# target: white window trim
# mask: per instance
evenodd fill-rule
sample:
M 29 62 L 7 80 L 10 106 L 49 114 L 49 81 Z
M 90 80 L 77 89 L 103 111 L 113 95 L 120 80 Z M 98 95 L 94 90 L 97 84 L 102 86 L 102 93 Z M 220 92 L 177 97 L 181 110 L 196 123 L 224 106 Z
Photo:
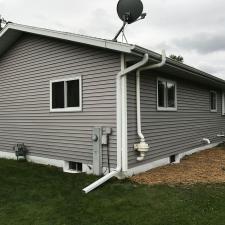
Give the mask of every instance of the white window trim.
M 217 104 L 217 92 L 212 90 L 210 92 L 210 112 L 217 112 L 217 107 L 218 109 Z M 211 109 L 211 93 L 215 93 L 216 101 L 216 109 Z
M 68 77 L 60 79 L 56 79 L 50 80 L 50 112 L 78 112 L 82 111 L 82 81 L 81 76 L 75 76 L 71 77 Z M 59 82 L 63 82 L 70 81 L 73 80 L 79 80 L 79 88 L 80 106 L 78 107 L 68 107 L 57 109 L 53 109 L 52 106 L 52 83 Z M 64 101 L 66 105 L 67 103 L 67 92 L 65 82 L 64 84 Z
M 167 79 L 159 77 L 157 79 L 157 103 L 156 102 L 157 106 L 157 111 L 177 111 L 177 82 L 172 80 Z M 167 82 L 169 82 L 175 84 L 175 107 L 159 107 L 158 104 L 158 81 Z M 166 96 L 163 97 L 166 98 Z
M 222 95 L 222 115 L 225 115 L 225 101 L 224 103 L 225 99 L 225 93 L 223 90 Z

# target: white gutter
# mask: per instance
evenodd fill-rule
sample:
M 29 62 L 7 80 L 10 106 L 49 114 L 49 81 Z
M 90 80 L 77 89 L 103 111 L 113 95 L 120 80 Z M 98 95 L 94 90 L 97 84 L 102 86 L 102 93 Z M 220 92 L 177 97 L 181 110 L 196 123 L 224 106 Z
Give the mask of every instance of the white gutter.
M 135 145 L 135 149 L 139 151 L 140 153 L 140 157 L 137 157 L 138 162 L 143 160 L 145 156 L 145 152 L 148 151 L 148 144 L 145 143 L 145 138 L 142 132 L 141 123 L 141 112 L 140 88 L 140 73 L 145 70 L 148 70 L 158 68 L 163 66 L 166 62 L 166 54 L 164 49 L 162 52 L 162 61 L 159 63 L 152 65 L 151 65 L 144 67 L 138 69 L 136 73 L 136 96 L 137 114 L 137 132 L 140 139 L 140 143 Z
M 148 54 L 146 53 L 141 61 L 127 68 L 123 68 L 118 74 L 116 80 L 116 86 L 117 106 L 117 168 L 108 174 L 93 183 L 87 187 L 82 190 L 86 193 L 86 194 L 93 190 L 110 179 L 118 174 L 122 171 L 122 151 L 127 151 L 127 149 L 122 149 L 122 134 L 124 127 L 123 129 L 122 122 L 122 99 L 121 101 L 122 91 L 123 91 L 121 85 L 121 78 L 127 74 L 131 72 L 136 70 L 147 63 L 149 58 Z

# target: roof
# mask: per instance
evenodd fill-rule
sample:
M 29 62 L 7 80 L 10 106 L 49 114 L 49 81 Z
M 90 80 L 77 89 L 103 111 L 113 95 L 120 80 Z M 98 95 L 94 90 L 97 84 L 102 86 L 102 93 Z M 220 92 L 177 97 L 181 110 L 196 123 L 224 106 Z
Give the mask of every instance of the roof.
M 146 53 L 150 54 L 149 55 L 150 63 L 159 62 L 161 59 L 161 55 L 157 53 L 136 45 L 129 44 L 98 38 L 66 32 L 64 32 L 47 29 L 30 26 L 13 23 L 8 23 L 0 33 L 0 56 L 24 33 L 29 33 L 44 36 L 55 38 L 88 45 L 102 48 L 129 54 L 135 55 L 140 57 Z M 212 75 L 182 63 L 177 62 L 167 57 L 166 65 L 162 68 L 159 69 L 168 73 L 175 74 L 184 78 L 192 79 L 207 83 L 211 85 L 217 86 L 225 89 L 225 81 Z
M 115 41 L 98 38 L 83 35 L 73 34 L 75 33 L 64 32 L 53 30 L 24 25 L 9 22 L 4 28 L 1 32 L 0 35 L 0 54 L 9 46 L 19 37 L 24 33 L 28 33 L 40 35 L 59 39 L 75 42 L 89 45 L 121 52 L 130 53 L 135 49 L 135 45 L 127 44 L 119 42 L 115 42 Z

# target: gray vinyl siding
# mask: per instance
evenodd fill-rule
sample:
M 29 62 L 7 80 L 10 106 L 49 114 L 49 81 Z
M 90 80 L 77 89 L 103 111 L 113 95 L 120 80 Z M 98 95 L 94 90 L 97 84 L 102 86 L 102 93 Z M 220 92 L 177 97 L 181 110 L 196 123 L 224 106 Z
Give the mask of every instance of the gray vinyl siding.
M 206 86 L 186 80 L 177 79 L 173 76 L 170 76 L 157 72 L 150 71 L 141 76 L 141 108 L 142 130 L 147 142 L 150 146 L 150 149 L 144 161 L 140 163 L 136 161 L 137 154 L 133 149 L 133 144 L 138 141 L 136 126 L 136 110 L 135 77 L 134 75 L 128 76 L 127 86 L 128 92 L 128 164 L 130 168 L 146 163 L 167 157 L 172 155 L 190 150 L 194 148 L 202 146 L 201 139 L 204 138 L 209 138 L 213 143 L 221 141 L 221 138 L 217 138 L 216 135 L 224 131 L 225 125 L 225 118 L 222 114 L 222 91 L 212 87 Z M 177 98 L 178 110 L 175 112 L 163 112 L 157 111 L 157 77 L 166 78 L 177 82 Z M 217 113 L 210 112 L 210 90 L 217 90 Z
M 96 126 L 109 127 L 114 129 L 109 141 L 111 165 L 115 167 L 116 159 L 116 85 L 115 79 L 116 75 L 120 69 L 120 54 L 115 52 L 106 51 L 102 49 L 62 41 L 50 38 L 35 35 L 25 34 L 0 58 L 0 151 L 12 152 L 12 147 L 18 143 L 25 143 L 31 155 L 57 159 L 68 160 L 92 164 L 92 142 L 91 140 L 92 128 Z M 73 76 L 81 76 L 82 80 L 82 103 L 83 107 L 82 112 L 50 112 L 50 80 L 55 79 L 59 79 Z M 104 147 L 103 152 L 103 162 L 106 166 L 106 150 Z

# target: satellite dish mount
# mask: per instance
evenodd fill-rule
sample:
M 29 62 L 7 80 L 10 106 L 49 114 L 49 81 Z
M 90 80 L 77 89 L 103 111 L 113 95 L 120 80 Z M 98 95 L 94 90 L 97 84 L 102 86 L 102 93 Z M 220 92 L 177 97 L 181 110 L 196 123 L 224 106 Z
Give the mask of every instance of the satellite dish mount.
M 0 32 L 2 30 L 7 23 L 7 22 L 0 14 Z
M 136 22 L 145 18 L 147 14 L 145 13 L 143 13 L 143 5 L 141 1 L 142 0 L 120 0 L 117 5 L 117 12 L 119 17 L 123 22 L 123 24 L 119 31 L 117 33 L 113 40 L 113 41 L 117 41 L 117 39 L 121 33 L 122 32 L 124 36 L 124 30 L 126 25 L 129 24 Z

